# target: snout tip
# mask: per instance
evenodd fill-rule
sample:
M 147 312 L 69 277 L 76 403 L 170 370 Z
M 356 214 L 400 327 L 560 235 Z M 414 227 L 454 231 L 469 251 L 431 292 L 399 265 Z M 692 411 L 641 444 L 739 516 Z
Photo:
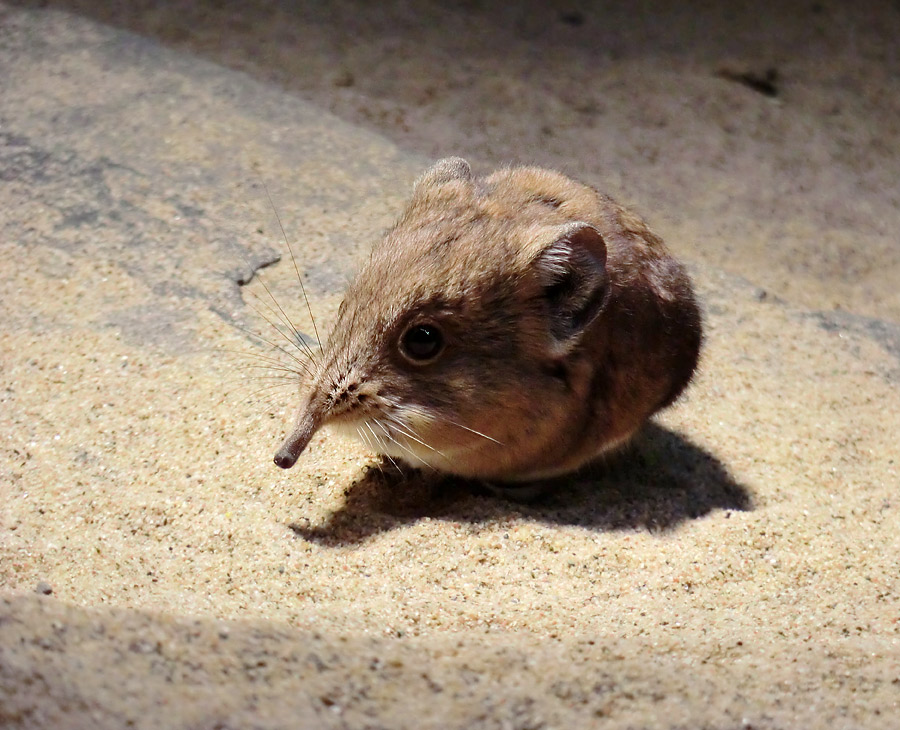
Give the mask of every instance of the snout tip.
M 294 429 L 287 437 L 274 456 L 274 464 L 283 469 L 289 469 L 294 466 L 300 455 L 306 448 L 318 427 L 319 420 L 315 413 L 305 413 L 298 421 Z
M 283 469 L 289 469 L 294 466 L 298 458 L 298 456 L 280 449 L 275 455 L 274 462 L 277 466 Z

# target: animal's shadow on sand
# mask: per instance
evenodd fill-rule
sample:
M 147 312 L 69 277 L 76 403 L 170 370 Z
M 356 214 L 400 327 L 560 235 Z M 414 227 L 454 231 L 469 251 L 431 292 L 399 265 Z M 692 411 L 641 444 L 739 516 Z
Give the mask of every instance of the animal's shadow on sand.
M 373 465 L 345 491 L 346 503 L 319 525 L 290 524 L 298 538 L 333 546 L 358 544 L 373 535 L 425 518 L 480 524 L 519 519 L 558 525 L 575 525 L 598 530 L 644 529 L 661 532 L 716 510 L 752 510 L 752 500 L 747 488 L 734 481 L 718 459 L 674 432 L 652 423 L 637 437 L 631 446 L 605 462 L 591 466 L 578 474 L 550 482 L 545 495 L 529 503 L 519 503 L 492 495 L 482 484 L 425 472 L 399 470 L 391 464 Z

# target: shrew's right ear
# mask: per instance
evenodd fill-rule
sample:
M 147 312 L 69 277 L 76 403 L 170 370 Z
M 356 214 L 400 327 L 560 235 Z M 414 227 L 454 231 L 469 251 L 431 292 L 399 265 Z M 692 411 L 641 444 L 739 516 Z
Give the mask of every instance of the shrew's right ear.
M 535 261 L 538 276 L 550 314 L 550 335 L 565 348 L 574 346 L 580 339 L 583 333 L 602 311 L 609 297 L 609 281 L 606 266 L 606 245 L 599 231 L 588 223 L 573 223 L 562 226 L 555 238 L 540 252 Z

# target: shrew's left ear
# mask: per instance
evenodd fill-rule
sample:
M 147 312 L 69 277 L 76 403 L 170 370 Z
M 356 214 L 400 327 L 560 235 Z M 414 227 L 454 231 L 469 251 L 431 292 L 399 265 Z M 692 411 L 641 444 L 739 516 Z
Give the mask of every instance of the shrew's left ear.
M 457 157 L 449 157 L 437 161 L 417 179 L 414 185 L 414 194 L 455 180 L 469 182 L 473 179 L 469 163 L 464 159 Z
M 557 234 L 538 256 L 535 261 L 539 281 L 550 312 L 550 333 L 562 346 L 573 346 L 604 308 L 609 296 L 609 280 L 606 266 L 607 250 L 603 238 L 597 229 L 586 223 L 569 223 L 559 229 Z

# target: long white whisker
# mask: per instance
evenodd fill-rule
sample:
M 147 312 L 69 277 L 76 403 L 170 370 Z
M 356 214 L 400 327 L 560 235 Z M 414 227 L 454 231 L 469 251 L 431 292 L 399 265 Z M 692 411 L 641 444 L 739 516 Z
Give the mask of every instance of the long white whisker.
M 400 448 L 408 453 L 413 457 L 414 461 L 420 461 L 430 468 L 433 471 L 439 471 L 432 464 L 421 456 L 416 454 L 410 449 L 395 438 L 386 427 L 386 426 L 379 421 L 374 421 L 386 434 L 390 440 L 392 442 Z
M 255 365 L 257 364 L 251 364 L 247 365 L 237 366 L 236 369 L 241 371 L 246 370 L 259 370 L 283 373 L 288 374 L 279 377 L 287 378 L 290 375 L 295 377 L 289 379 L 296 381 L 302 379 L 302 374 L 288 367 L 265 364 Z M 251 376 L 255 378 L 259 376 Z
M 221 350 L 224 352 L 232 353 L 243 357 L 250 360 L 258 360 L 259 363 L 250 362 L 250 363 L 235 366 L 235 370 L 269 370 L 294 375 L 297 381 L 304 381 L 304 372 L 293 368 L 280 359 L 268 357 L 258 353 L 243 352 L 235 350 Z
M 271 327 L 277 331 L 290 342 L 292 346 L 296 348 L 311 360 L 315 361 L 315 353 L 310 346 L 303 338 L 301 334 L 289 320 L 285 320 L 264 299 L 248 288 L 247 292 L 268 309 L 278 320 L 283 326 L 287 327 L 294 336 L 293 337 L 285 333 L 276 323 L 271 320 L 259 309 L 249 302 L 245 303 L 268 323 Z
M 357 426 L 356 429 L 357 434 L 360 438 L 360 439 L 368 449 L 374 451 L 378 451 L 372 445 L 366 435 L 361 426 Z
M 279 368 L 289 370 L 299 375 L 303 374 L 292 368 L 282 360 L 253 353 L 239 353 L 252 360 L 258 360 L 260 363 L 251 363 L 236 366 L 237 369 L 258 368 Z
M 254 400 L 260 397 L 264 393 L 271 392 L 271 395 L 274 395 L 274 391 L 282 387 L 286 387 L 288 383 L 280 384 L 271 384 L 253 391 L 242 396 L 247 400 Z M 235 395 L 240 395 L 239 393 L 235 393 Z
M 272 314 L 282 325 L 286 326 L 290 329 L 294 329 L 292 323 L 271 306 L 268 302 L 251 289 L 247 288 L 246 291 Z M 248 303 L 258 314 L 266 319 L 267 322 L 274 327 L 275 323 L 270 320 L 257 309 Z
M 293 250 L 290 244 L 280 217 L 265 181 L 261 181 L 264 189 L 282 233 L 286 245 L 287 245 L 304 298 L 313 328 L 316 335 L 316 339 L 321 342 L 315 321 L 311 311 L 309 300 L 297 265 Z
M 236 324 L 234 326 L 248 334 L 250 336 L 270 346 L 286 355 L 297 363 L 309 377 L 312 377 L 312 373 L 309 369 L 307 363 L 301 360 L 283 347 L 277 344 L 253 331 Z
M 388 458 L 397 471 L 402 473 L 402 470 L 392 456 L 385 449 L 382 444 L 381 438 L 377 435 L 369 422 L 365 424 L 372 434 L 380 448 L 373 449 L 378 453 Z M 386 430 L 385 432 L 390 440 L 396 442 Z M 376 424 L 383 430 L 385 430 L 381 423 L 376 421 Z
M 384 452 L 383 456 L 386 456 L 391 463 L 398 472 L 402 472 L 402 470 L 394 459 L 390 454 Z
M 456 426 L 486 439 L 501 446 L 506 445 L 496 439 L 481 432 L 445 417 L 441 419 L 452 425 Z
M 242 383 L 260 381 L 278 381 L 295 386 L 297 382 L 295 378 L 284 375 L 250 375 L 252 376 L 242 375 L 238 381 Z
M 299 331 L 294 325 L 282 306 L 274 296 L 262 274 L 261 267 L 253 266 L 245 252 L 242 257 L 247 265 L 251 268 L 252 274 L 247 284 L 254 278 L 258 279 L 264 289 L 279 311 L 275 310 L 268 302 L 246 286 L 242 287 L 268 309 L 276 318 L 293 332 L 299 335 Z M 315 354 L 306 342 L 300 337 L 295 340 L 288 337 L 291 344 L 313 360 L 315 359 Z M 248 302 L 244 302 L 255 311 L 271 326 L 276 330 L 281 331 L 265 314 Z
M 279 318 L 290 327 L 291 331 L 299 334 L 299 331 L 293 324 L 290 318 L 276 298 L 274 296 L 268 286 L 260 270 L 256 270 L 256 277 L 272 301 L 281 313 L 282 317 Z M 314 360 L 314 353 L 307 343 L 305 343 L 302 339 L 298 339 L 302 348 L 300 349 L 305 349 L 310 358 Z M 261 301 L 265 301 L 263 299 L 248 289 L 255 297 Z M 257 309 L 256 311 L 268 321 Z M 272 312 L 277 315 L 271 307 L 269 307 Z M 275 211 L 276 215 L 277 218 L 277 211 Z
M 296 377 L 281 374 L 267 375 L 249 375 L 243 374 L 236 377 L 227 379 L 226 383 L 233 388 L 243 387 L 254 384 L 261 381 L 277 382 L 286 386 L 290 386 L 292 389 L 296 389 L 297 385 Z
M 401 422 L 396 416 L 390 415 L 388 419 L 392 427 L 396 429 L 400 433 L 439 455 L 446 460 L 449 461 L 445 454 L 430 445 L 415 435 L 410 424 Z
M 245 358 L 256 359 L 273 363 L 277 365 L 286 365 L 283 360 L 275 357 L 257 352 L 252 352 L 244 350 L 240 350 L 225 348 L 218 348 L 218 351 L 237 355 Z
M 399 466 L 390 454 L 386 453 L 384 448 L 373 449 L 379 453 L 385 452 L 383 455 L 387 457 L 393 465 L 398 471 L 402 471 Z M 380 447 L 381 445 L 381 440 L 374 432 L 370 423 L 366 422 L 365 424 L 369 430 L 373 433 L 373 437 L 374 435 Z M 376 421 L 377 425 L 384 430 L 382 425 Z M 388 434 L 389 439 L 391 434 Z
M 380 435 L 376 433 L 372 426 L 371 422 L 366 421 L 366 426 L 371 434 L 376 445 L 375 450 L 380 453 L 385 450 L 385 443 L 386 443 Z M 391 440 L 389 433 L 388 435 L 388 439 Z M 375 423 L 380 426 L 377 422 Z
M 293 325 L 288 322 L 291 331 L 298 335 L 296 338 L 290 336 L 273 322 L 261 311 L 251 303 L 245 303 L 272 327 L 282 337 L 289 342 L 291 346 L 295 348 L 313 362 L 315 358 L 314 353 L 310 346 L 299 336 L 299 333 Z M 264 304 L 267 303 L 250 290 L 250 293 Z M 270 307 L 268 308 L 277 315 Z

